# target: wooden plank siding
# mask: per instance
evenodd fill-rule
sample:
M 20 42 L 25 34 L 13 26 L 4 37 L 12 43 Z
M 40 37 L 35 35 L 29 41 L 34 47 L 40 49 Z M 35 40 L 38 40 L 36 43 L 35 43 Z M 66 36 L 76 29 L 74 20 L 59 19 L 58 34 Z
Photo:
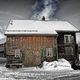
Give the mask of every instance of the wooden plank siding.
M 76 47 L 76 41 L 75 32 L 58 32 L 58 36 L 57 40 L 58 46 L 58 57 L 60 58 L 64 58 L 68 60 L 69 61 L 74 61 L 79 58 L 75 57 L 77 56 Z M 67 44 L 69 43 L 65 44 L 64 41 L 64 35 L 68 34 L 66 35 L 72 35 L 74 38 L 74 42 L 72 43 Z M 73 55 L 69 54 L 71 53 L 65 54 L 65 47 L 72 47 L 73 49 Z
M 8 56 L 9 55 L 15 55 L 14 49 L 17 48 L 21 50 L 23 62 L 24 66 L 32 66 L 39 65 L 41 62 L 41 57 L 42 49 L 48 48 L 52 48 L 56 47 L 57 43 L 57 42 L 56 38 L 57 40 L 56 36 L 7 36 L 6 51 Z

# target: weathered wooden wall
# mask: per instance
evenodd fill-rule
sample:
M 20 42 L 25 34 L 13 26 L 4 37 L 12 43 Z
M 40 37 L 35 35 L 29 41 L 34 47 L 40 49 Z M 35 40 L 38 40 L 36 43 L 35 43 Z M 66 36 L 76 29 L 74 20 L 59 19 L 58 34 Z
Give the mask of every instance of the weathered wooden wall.
M 75 32 L 58 32 L 58 38 L 57 39 L 58 43 L 57 41 L 58 45 L 58 57 L 60 58 L 64 58 L 68 60 L 69 61 L 73 61 L 78 58 L 76 57 L 77 55 L 76 48 L 77 50 L 76 45 L 76 41 Z M 64 41 L 64 35 L 68 34 L 66 35 L 72 35 L 74 38 L 74 42 L 73 43 L 65 44 Z M 66 54 L 65 53 L 65 47 L 72 47 L 73 49 L 73 54 L 71 55 L 70 53 Z
M 7 55 L 14 55 L 15 54 L 14 49 L 16 48 L 20 49 L 23 57 L 23 62 L 25 66 L 30 66 L 39 65 L 41 62 L 41 55 L 42 49 L 47 48 L 54 48 L 56 45 L 56 40 L 57 42 L 56 37 L 57 36 L 52 37 L 54 36 L 8 36 L 7 38 L 6 49 Z

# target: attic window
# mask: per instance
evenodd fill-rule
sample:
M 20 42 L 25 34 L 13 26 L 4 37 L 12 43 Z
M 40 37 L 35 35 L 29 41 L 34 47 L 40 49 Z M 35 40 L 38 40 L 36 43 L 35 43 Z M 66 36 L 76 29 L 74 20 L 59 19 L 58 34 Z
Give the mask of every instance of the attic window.
M 53 48 L 46 48 L 46 57 L 53 57 Z

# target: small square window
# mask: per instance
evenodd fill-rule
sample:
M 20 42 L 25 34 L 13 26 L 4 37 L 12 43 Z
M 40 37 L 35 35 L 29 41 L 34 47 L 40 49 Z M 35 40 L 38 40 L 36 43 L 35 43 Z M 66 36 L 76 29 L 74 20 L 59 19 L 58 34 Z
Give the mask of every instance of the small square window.
M 46 48 L 46 57 L 53 57 L 53 48 Z
M 64 43 L 70 43 L 74 42 L 74 39 L 72 35 L 64 35 Z

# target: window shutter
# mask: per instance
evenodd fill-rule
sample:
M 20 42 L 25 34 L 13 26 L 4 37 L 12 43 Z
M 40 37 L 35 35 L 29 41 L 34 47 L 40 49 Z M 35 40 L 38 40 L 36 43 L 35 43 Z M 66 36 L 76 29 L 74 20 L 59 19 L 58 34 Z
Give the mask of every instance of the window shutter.
M 46 57 L 46 49 L 43 49 L 43 57 Z
M 41 58 L 41 59 L 43 62 L 46 56 L 46 49 L 42 49 Z
M 54 56 L 57 61 L 58 57 L 58 50 L 55 46 L 55 48 L 53 48 L 53 58 Z
M 46 57 L 53 57 L 53 48 L 46 48 Z

